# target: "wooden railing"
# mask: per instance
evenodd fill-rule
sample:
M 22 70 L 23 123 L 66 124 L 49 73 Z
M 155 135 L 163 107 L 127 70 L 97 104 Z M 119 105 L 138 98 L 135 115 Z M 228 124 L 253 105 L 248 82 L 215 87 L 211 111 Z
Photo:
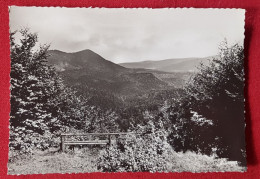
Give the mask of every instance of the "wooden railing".
M 116 136 L 115 137 L 123 135 L 133 134 L 135 133 L 85 133 L 83 134 L 61 134 L 61 151 L 63 151 L 64 152 L 67 145 L 105 145 L 109 145 L 111 144 L 112 136 Z M 68 139 L 70 140 L 67 140 Z

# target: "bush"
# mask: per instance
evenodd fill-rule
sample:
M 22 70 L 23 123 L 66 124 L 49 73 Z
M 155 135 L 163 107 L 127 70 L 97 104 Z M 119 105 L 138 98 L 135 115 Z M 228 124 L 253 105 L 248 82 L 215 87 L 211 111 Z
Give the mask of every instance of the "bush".
M 105 172 L 125 172 L 129 171 L 134 172 L 141 171 L 158 172 L 162 172 L 167 170 L 167 158 L 172 153 L 172 149 L 167 142 L 166 136 L 166 132 L 162 129 L 155 131 L 155 126 L 150 120 L 147 125 L 144 127 L 139 126 L 137 130 L 138 133 L 134 134 L 126 135 L 128 136 L 118 138 L 116 142 L 108 147 L 102 151 L 100 156 L 98 160 L 98 168 Z

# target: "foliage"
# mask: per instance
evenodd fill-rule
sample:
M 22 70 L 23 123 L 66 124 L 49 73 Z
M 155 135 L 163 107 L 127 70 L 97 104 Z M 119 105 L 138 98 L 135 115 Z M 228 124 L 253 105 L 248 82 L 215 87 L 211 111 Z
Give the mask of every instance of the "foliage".
M 77 128 L 82 124 L 82 117 L 79 105 L 80 98 L 75 96 L 72 90 L 64 86 L 63 82 L 52 66 L 48 65 L 47 60 L 48 55 L 47 52 L 49 47 L 48 45 L 40 46 L 38 48 L 37 39 L 38 39 L 37 34 L 30 33 L 28 29 L 24 29 L 20 31 L 21 38 L 19 42 L 15 38 L 16 32 L 10 34 L 11 54 L 11 102 L 10 125 L 10 150 L 16 150 L 22 153 L 25 152 L 31 152 L 34 147 L 43 150 L 51 146 L 56 140 L 58 134 L 62 131 L 65 126 Z
M 22 37 L 20 42 L 16 42 L 14 37 L 15 33 L 11 33 L 10 37 L 11 45 L 11 102 L 10 125 L 10 150 L 14 149 L 28 152 L 31 146 L 39 147 L 43 149 L 49 144 L 43 142 L 38 136 L 47 135 L 46 138 L 51 137 L 50 132 L 50 128 L 53 118 L 53 116 L 50 110 L 52 107 L 53 97 L 56 96 L 60 89 L 58 85 L 61 85 L 54 80 L 58 78 L 55 73 L 53 68 L 46 64 L 47 53 L 48 46 L 40 46 L 38 50 L 33 49 L 35 48 L 37 40 L 37 35 L 35 34 L 29 33 L 28 28 L 20 31 Z M 44 145 L 39 146 L 42 142 Z
M 221 45 L 219 57 L 214 59 L 209 66 L 201 65 L 199 68 L 199 72 L 194 76 L 185 88 L 186 95 L 175 104 L 172 107 L 170 116 L 172 123 L 172 132 L 169 137 L 173 146 L 180 146 L 178 149 L 200 151 L 204 153 L 209 154 L 215 151 L 219 157 L 229 158 L 229 159 L 239 161 L 243 163 L 245 159 L 244 152 L 245 147 L 244 134 L 244 99 L 243 94 L 244 82 L 243 59 L 244 59 L 243 48 L 237 44 L 230 47 L 228 47 L 226 41 Z
M 170 146 L 168 145 L 165 132 L 162 128 L 158 130 L 150 119 L 146 126 L 139 126 L 136 130 L 137 134 L 130 134 L 124 137 L 119 138 L 116 143 L 112 144 L 102 151 L 98 161 L 98 168 L 105 172 L 132 171 L 142 171 L 159 172 L 166 171 L 167 163 L 167 158 L 169 154 L 172 150 Z
M 192 103 L 192 109 L 207 119 L 212 120 L 214 125 L 212 129 L 214 134 L 218 139 L 218 148 L 217 152 L 220 157 L 227 157 L 233 160 L 237 160 L 241 161 L 245 158 L 241 150 L 245 149 L 245 141 L 244 130 L 245 126 L 244 115 L 244 97 L 243 93 L 244 83 L 243 59 L 244 59 L 243 47 L 236 44 L 229 48 L 225 43 L 221 48 L 220 55 L 220 59 L 215 59 L 209 67 L 201 66 L 200 71 L 193 79 L 192 83 L 186 89 Z
M 85 111 L 85 114 L 87 111 L 87 113 L 84 130 L 86 132 L 115 132 L 119 130 L 118 122 L 119 118 L 119 116 L 112 110 L 107 110 L 105 111 L 97 107 L 92 106 Z

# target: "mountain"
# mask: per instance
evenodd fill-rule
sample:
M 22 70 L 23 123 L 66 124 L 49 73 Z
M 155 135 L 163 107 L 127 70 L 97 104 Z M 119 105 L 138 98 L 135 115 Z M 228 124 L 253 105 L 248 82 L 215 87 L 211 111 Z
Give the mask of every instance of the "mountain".
M 158 86 L 165 86 L 166 83 L 156 78 L 153 74 L 146 71 L 138 72 L 138 73 L 134 70 L 123 67 L 105 59 L 91 50 L 85 50 L 73 53 L 68 53 L 56 50 L 50 50 L 49 53 L 48 62 L 55 67 L 57 71 L 61 73 L 67 79 L 65 80 L 69 83 L 86 82 L 93 83 L 89 86 L 94 86 L 98 88 L 98 86 L 104 86 L 105 84 L 110 84 L 111 88 L 118 91 L 122 88 L 121 83 L 129 82 L 124 86 L 128 86 L 131 84 L 138 84 L 138 87 L 151 88 Z M 109 85 L 108 85 L 106 90 L 110 89 Z M 153 85 L 149 84 L 153 82 Z
M 85 50 L 73 53 L 68 53 L 56 50 L 50 50 L 49 52 L 48 63 L 54 66 L 63 78 L 65 83 L 76 90 L 78 94 L 88 96 L 90 103 L 97 105 L 110 106 L 115 106 L 122 105 L 121 103 L 131 99 L 131 100 L 145 96 L 151 92 L 173 89 L 180 86 L 180 83 L 184 83 L 179 79 L 175 79 L 177 75 L 169 73 L 169 74 L 175 80 L 170 82 L 159 77 L 162 74 L 167 74 L 166 72 L 162 72 L 144 69 L 129 69 L 114 63 L 105 59 L 96 53 L 90 50 Z
M 186 58 L 170 59 L 155 61 L 146 61 L 127 63 L 122 63 L 118 64 L 120 65 L 127 68 L 139 68 L 150 69 L 167 72 L 193 72 L 197 71 L 197 67 L 202 63 L 206 65 L 208 65 L 211 60 L 217 56 L 209 56 L 211 57 L 199 58 Z
M 125 68 L 119 65 L 113 63 L 105 59 L 96 53 L 90 50 L 85 50 L 73 53 L 68 53 L 57 50 L 50 50 L 49 53 L 49 63 L 53 65 L 59 71 L 72 70 L 85 69 L 94 72 L 98 72 L 111 73 L 123 71 L 125 70 Z

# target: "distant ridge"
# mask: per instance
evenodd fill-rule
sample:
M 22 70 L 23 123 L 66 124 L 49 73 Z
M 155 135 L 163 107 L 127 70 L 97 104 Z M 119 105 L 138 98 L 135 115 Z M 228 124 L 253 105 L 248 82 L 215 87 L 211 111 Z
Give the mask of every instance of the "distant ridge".
M 214 58 L 217 58 L 217 56 L 208 56 L 210 57 L 200 58 L 184 58 L 170 59 L 155 61 L 144 61 L 138 62 L 122 63 L 118 64 L 120 65 L 127 68 L 139 68 L 150 69 L 167 72 L 192 72 L 197 71 L 197 67 L 202 63 L 206 65 L 208 65 L 210 61 Z

